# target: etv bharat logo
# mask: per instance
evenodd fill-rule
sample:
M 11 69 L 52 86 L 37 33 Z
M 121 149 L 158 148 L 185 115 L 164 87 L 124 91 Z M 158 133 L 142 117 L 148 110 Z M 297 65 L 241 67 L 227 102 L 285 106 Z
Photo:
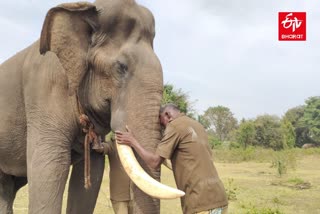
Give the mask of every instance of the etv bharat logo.
M 306 12 L 279 12 L 279 41 L 306 41 Z

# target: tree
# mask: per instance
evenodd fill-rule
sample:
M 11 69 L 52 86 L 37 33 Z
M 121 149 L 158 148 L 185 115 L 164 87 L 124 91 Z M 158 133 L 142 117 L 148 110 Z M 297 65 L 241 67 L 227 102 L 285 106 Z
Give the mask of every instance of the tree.
M 192 116 L 194 110 L 192 108 L 191 102 L 189 101 L 189 97 L 187 93 L 184 92 L 180 89 L 176 90 L 172 84 L 165 84 L 164 87 L 162 102 L 162 104 L 172 103 L 178 106 L 178 107 L 181 111 L 182 112 L 187 114 L 190 116 Z
M 286 120 L 290 122 L 294 128 L 295 134 L 295 146 L 299 146 L 300 147 L 304 144 L 308 143 L 312 143 L 311 139 L 308 136 L 309 131 L 307 126 L 302 122 L 302 120 L 304 113 L 305 106 L 298 106 L 288 110 L 283 117 L 283 120 Z
M 284 148 L 293 148 L 295 146 L 296 136 L 295 130 L 293 126 L 290 121 L 284 118 L 281 122 L 281 127 L 283 138 L 283 142 Z
M 208 120 L 202 115 L 198 115 L 198 122 L 201 123 L 206 130 L 210 127 L 210 124 Z
M 255 139 L 255 143 L 256 145 L 260 145 L 266 147 L 270 147 L 274 149 L 275 150 L 279 150 L 285 148 L 285 146 L 283 143 L 283 137 L 281 127 L 280 118 L 276 116 L 272 115 L 266 115 L 268 114 L 264 115 L 258 116 L 254 122 L 255 124 L 256 135 Z
M 246 149 L 248 145 L 253 145 L 254 143 L 256 133 L 255 126 L 254 122 L 252 121 L 242 121 L 237 131 L 237 135 L 236 133 L 238 143 L 244 147 L 244 149 Z
M 231 131 L 235 129 L 237 125 L 237 121 L 234 117 L 232 112 L 231 112 L 229 108 L 222 106 L 218 106 L 214 107 L 209 107 L 205 112 L 203 116 L 205 120 L 207 120 L 210 125 L 210 128 L 215 132 L 218 137 L 219 140 L 222 141 L 227 140 Z
M 305 106 L 298 106 L 293 108 L 292 108 L 288 110 L 287 111 L 284 116 L 284 118 L 288 121 L 295 127 L 297 127 L 300 119 L 303 117 L 304 111 Z
M 301 119 L 301 125 L 307 128 L 308 128 L 308 135 L 312 141 L 317 144 L 320 144 L 320 96 L 313 96 L 315 97 L 311 97 L 306 100 L 306 107 L 305 107 L 303 116 Z

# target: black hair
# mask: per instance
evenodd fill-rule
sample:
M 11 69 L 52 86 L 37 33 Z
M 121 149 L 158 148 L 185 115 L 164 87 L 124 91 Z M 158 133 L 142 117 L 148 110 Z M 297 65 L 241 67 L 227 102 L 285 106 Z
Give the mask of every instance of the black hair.
M 166 104 L 162 106 L 161 106 L 160 110 L 160 114 L 162 114 L 166 109 L 170 109 L 180 112 L 180 110 L 178 106 L 172 103 L 168 103 Z

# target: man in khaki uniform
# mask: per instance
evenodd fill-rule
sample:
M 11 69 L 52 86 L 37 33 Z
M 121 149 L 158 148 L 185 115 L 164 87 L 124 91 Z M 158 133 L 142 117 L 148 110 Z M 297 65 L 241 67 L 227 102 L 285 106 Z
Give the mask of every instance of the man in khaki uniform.
M 175 179 L 178 189 L 185 191 L 186 195 L 181 198 L 181 203 L 184 214 L 205 213 L 216 214 L 227 213 L 227 207 L 228 203 L 226 193 L 223 184 L 220 179 L 212 159 L 212 152 L 209 147 L 207 135 L 202 125 L 196 121 L 180 113 L 179 109 L 174 104 L 168 104 L 161 109 L 160 114 L 160 124 L 166 128 L 162 139 L 155 153 L 145 150 L 136 140 L 128 127 L 128 132 L 116 132 L 116 138 L 119 143 L 126 144 L 134 148 L 144 161 L 152 168 L 158 168 L 165 158 L 171 159 Z
M 109 176 L 110 178 L 110 197 L 115 214 L 132 214 L 132 200 L 130 189 L 131 191 L 130 183 L 131 183 L 130 179 L 124 170 L 121 164 L 116 148 L 115 142 L 110 138 L 110 141 L 106 143 L 102 143 L 102 148 L 95 150 L 102 153 L 108 155 L 110 170 Z

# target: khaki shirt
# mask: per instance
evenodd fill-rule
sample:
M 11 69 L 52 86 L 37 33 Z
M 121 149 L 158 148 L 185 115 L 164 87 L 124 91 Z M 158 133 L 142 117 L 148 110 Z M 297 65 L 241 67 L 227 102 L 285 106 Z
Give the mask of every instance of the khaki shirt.
M 209 210 L 214 208 L 223 207 L 228 204 L 226 193 L 223 184 L 220 179 L 212 159 L 212 152 L 209 147 L 207 134 L 201 124 L 186 116 L 182 115 L 169 123 L 167 126 L 160 144 L 159 144 L 156 152 L 163 158 L 171 159 L 175 179 L 178 189 L 185 191 L 186 195 L 181 198 L 183 213 L 188 214 Z
M 111 142 L 109 143 L 103 143 L 104 147 L 104 154 L 108 155 L 110 168 L 110 175 L 109 173 L 110 181 L 110 199 L 114 201 L 127 201 L 131 200 L 130 187 L 130 179 L 124 170 L 121 163 L 119 158 L 118 155 L 116 147 L 115 142 Z

